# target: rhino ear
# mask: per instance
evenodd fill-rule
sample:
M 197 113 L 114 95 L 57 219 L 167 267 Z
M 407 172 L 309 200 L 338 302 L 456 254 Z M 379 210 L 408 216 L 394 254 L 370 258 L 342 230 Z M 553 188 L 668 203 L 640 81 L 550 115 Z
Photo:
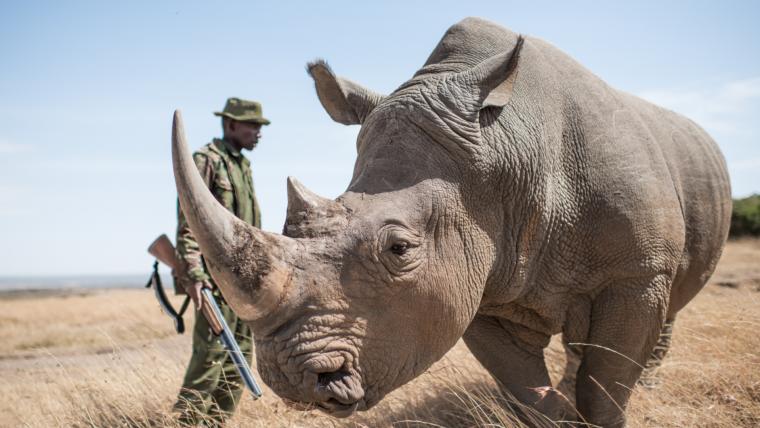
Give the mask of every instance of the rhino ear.
M 307 70 L 315 82 L 316 89 L 320 102 L 333 120 L 346 125 L 361 124 L 375 107 L 381 102 L 384 96 L 369 90 L 349 80 L 336 76 L 324 60 L 317 60 L 307 64 Z
M 482 109 L 488 107 L 503 107 L 508 103 L 512 95 L 514 84 L 518 71 L 518 64 L 525 37 L 519 35 L 515 46 L 512 50 L 492 56 L 469 70 L 459 73 L 453 77 L 456 85 L 466 88 L 473 96 L 467 113 L 476 114 Z

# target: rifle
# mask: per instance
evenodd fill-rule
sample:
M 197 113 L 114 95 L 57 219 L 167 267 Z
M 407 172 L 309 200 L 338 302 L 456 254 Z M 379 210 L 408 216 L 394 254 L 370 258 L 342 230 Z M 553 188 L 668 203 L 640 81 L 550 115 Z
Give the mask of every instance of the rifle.
M 239 373 L 256 400 L 261 396 L 262 392 L 251 372 L 250 368 L 241 351 L 211 291 L 207 288 L 202 289 L 200 310 L 209 323 L 210 328 L 215 335 L 220 337 L 225 347 L 229 353 Z M 182 316 L 189 305 L 190 295 L 186 297 L 179 312 L 175 311 L 164 291 L 158 271 L 158 262 L 160 261 L 171 268 L 174 275 L 180 272 L 181 263 L 176 258 L 174 246 L 166 235 L 162 234 L 148 247 L 148 252 L 157 259 L 154 263 L 154 272 L 145 288 L 153 287 L 156 296 L 163 311 L 174 319 L 176 331 L 181 335 L 184 331 L 184 323 Z
M 158 260 L 163 263 L 172 269 L 173 275 L 180 273 L 182 269 L 180 261 L 176 258 L 174 246 L 166 235 L 162 233 L 149 247 L 147 251 L 157 259 L 154 265 L 154 273 L 157 269 Z M 185 299 L 179 313 L 175 311 L 165 293 L 161 283 L 160 276 L 154 274 L 152 278 L 146 287 L 147 289 L 152 283 L 157 298 L 164 312 L 175 320 L 175 325 L 180 335 L 184 330 L 184 324 L 182 319 L 182 315 L 189 303 L 190 299 L 189 294 Z M 201 299 L 201 310 L 208 321 L 212 330 L 216 335 L 220 335 L 222 327 L 214 313 L 207 299 Z M 175 288 L 175 294 L 186 294 L 183 289 L 181 293 Z M 178 328 L 182 325 L 182 331 Z

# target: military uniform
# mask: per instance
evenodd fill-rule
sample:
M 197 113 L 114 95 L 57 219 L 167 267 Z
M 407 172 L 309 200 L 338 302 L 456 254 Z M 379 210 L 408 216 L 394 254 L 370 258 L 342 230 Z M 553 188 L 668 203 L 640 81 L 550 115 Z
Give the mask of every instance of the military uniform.
M 180 422 L 193 425 L 204 422 L 212 425 L 220 424 L 233 413 L 242 395 L 244 384 L 219 338 L 213 335 L 204 316 L 197 312 L 193 333 L 193 346 L 192 355 L 175 408 L 180 414 Z M 261 228 L 261 215 L 254 191 L 250 163 L 231 143 L 222 139 L 215 139 L 193 154 L 193 158 L 204 181 L 215 197 L 222 205 L 242 220 L 257 227 Z M 184 274 L 178 275 L 179 288 L 185 289 L 198 282 L 209 281 L 214 289 L 213 293 L 230 328 L 233 332 L 243 353 L 250 363 L 252 352 L 252 335 L 250 329 L 237 317 L 224 300 L 208 273 L 197 243 L 182 212 L 178 208 L 177 251 L 178 259 L 185 265 Z M 214 114 L 238 120 L 253 121 L 264 124 L 270 123 L 261 116 L 261 105 L 233 98 L 228 101 L 224 112 Z M 256 114 L 251 117 L 251 110 L 256 110 Z M 238 112 L 234 109 L 238 103 Z

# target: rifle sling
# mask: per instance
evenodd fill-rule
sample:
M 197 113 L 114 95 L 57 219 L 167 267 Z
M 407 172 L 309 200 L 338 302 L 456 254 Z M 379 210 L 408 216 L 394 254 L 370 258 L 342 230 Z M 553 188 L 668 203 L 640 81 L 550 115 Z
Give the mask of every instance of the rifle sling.
M 159 263 L 157 259 L 153 265 L 153 271 L 149 280 L 145 287 L 146 288 L 154 288 L 154 293 L 158 301 L 163 312 L 172 318 L 175 324 L 175 328 L 178 334 L 184 333 L 185 329 L 184 321 L 182 317 L 188 307 L 190 299 L 189 294 L 185 299 L 181 307 L 179 312 L 176 311 L 167 296 L 164 289 L 158 270 Z

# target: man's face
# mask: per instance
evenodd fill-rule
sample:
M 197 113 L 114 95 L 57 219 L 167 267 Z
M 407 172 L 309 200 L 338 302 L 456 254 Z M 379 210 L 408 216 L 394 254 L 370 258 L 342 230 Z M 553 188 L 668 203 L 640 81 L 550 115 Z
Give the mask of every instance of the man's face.
M 242 149 L 252 150 L 257 144 L 260 137 L 261 124 L 250 122 L 242 122 L 233 120 L 229 120 L 225 135 L 225 137 L 237 144 Z

